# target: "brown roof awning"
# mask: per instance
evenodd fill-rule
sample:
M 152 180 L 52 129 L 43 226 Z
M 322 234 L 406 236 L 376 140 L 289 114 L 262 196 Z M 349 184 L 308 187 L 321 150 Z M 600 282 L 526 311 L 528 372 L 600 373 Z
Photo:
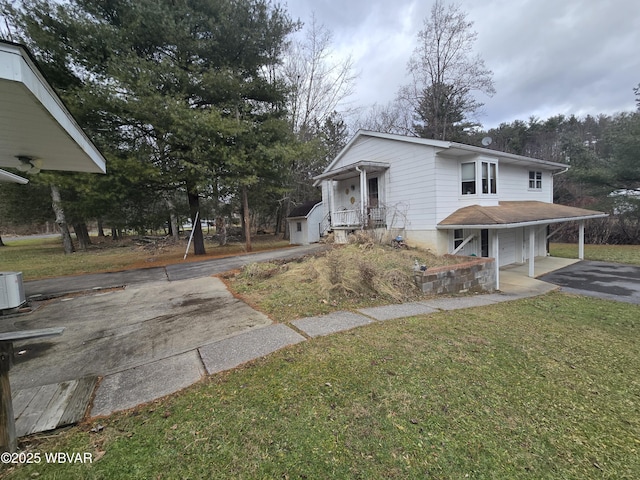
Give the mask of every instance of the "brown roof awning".
M 581 220 L 605 217 L 609 214 L 597 211 L 536 201 L 502 201 L 496 206 L 485 206 L 473 205 L 459 209 L 438 224 L 439 229 L 468 228 L 499 229 Z

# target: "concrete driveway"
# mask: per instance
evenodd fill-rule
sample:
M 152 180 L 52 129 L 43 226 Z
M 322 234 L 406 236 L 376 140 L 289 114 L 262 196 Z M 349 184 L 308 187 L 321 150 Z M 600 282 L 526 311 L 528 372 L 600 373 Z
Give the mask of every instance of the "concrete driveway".
M 592 261 L 581 261 L 539 277 L 540 280 L 561 286 L 563 291 L 635 304 L 640 304 L 640 267 L 631 265 Z
M 22 342 L 11 375 L 12 388 L 16 390 L 75 379 L 89 375 L 104 376 L 181 354 L 240 332 L 270 324 L 270 319 L 232 296 L 219 278 L 205 277 L 177 282 L 153 282 L 87 295 L 54 299 L 40 306 L 31 314 L 12 318 L 12 330 L 24 330 L 51 327 L 65 327 L 63 335 L 44 340 Z

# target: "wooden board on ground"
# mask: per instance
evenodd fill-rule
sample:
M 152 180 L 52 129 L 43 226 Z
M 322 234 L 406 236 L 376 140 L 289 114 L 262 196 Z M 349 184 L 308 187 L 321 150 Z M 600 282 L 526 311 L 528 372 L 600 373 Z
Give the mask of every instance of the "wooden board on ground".
M 50 430 L 77 423 L 83 419 L 97 382 L 97 376 L 88 376 L 80 379 L 25 389 L 13 392 L 13 402 L 16 425 L 16 435 L 19 437 Z

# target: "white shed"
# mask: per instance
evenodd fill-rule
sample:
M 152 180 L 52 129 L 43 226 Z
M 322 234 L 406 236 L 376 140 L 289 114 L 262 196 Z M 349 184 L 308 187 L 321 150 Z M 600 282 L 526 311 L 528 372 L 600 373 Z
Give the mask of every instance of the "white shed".
M 316 201 L 307 202 L 293 209 L 287 219 L 289 224 L 290 238 L 290 243 L 296 245 L 307 245 L 311 243 L 315 243 L 319 241 L 321 236 L 321 224 L 323 217 L 323 213 L 322 202 Z

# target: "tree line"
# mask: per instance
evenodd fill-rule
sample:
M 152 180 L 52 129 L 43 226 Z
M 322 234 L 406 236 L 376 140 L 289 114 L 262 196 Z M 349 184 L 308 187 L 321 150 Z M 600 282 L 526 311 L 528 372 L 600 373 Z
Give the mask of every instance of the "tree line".
M 64 233 L 72 224 L 81 248 L 88 244 L 87 221 L 97 222 L 100 234 L 107 225 L 115 238 L 127 229 L 142 232 L 164 228 L 176 239 L 180 225 L 187 217 L 194 223 L 194 253 L 204 253 L 203 232 L 195 217 L 215 221 L 221 244 L 225 242 L 226 225 L 240 222 L 250 251 L 251 226 L 271 225 L 279 233 L 286 232 L 286 216 L 293 206 L 320 196 L 311 181 L 337 154 L 357 128 L 479 145 L 485 136 L 492 138 L 489 148 L 564 163 L 572 167 L 567 174 L 556 177 L 556 202 L 600 209 L 616 214 L 594 229 L 590 241 L 618 243 L 640 243 L 640 84 L 635 90 L 639 111 L 580 118 L 560 115 L 546 119 L 515 120 L 486 131 L 474 116 L 482 104 L 478 97 L 495 93 L 491 72 L 472 48 L 477 36 L 461 7 L 436 0 L 417 37 L 417 43 L 407 62 L 407 84 L 400 87 L 393 102 L 350 112 L 342 102 L 353 92 L 356 78 L 352 59 L 332 61 L 332 33 L 312 17 L 307 25 L 290 17 L 283 6 L 264 0 L 72 0 L 62 3 L 40 0 L 0 1 L 8 39 L 28 45 L 48 79 L 107 159 L 108 175 L 44 172 L 31 177 L 28 186 L 4 185 L 0 192 L 0 227 L 51 220 L 53 202 L 56 222 Z M 574 233 L 569 229 L 562 233 L 570 241 Z M 64 243 L 69 251 L 74 248 L 70 240 Z
M 313 20 L 306 30 L 279 5 L 263 0 L 123 0 L 119 1 L 77 0 L 61 3 L 33 0 L 14 2 L 3 0 L 0 4 L 7 27 L 4 35 L 29 47 L 49 81 L 107 159 L 108 175 L 42 173 L 32 177 L 25 189 L 3 188 L 2 223 L 37 221 L 49 216 L 52 209 L 30 208 L 52 201 L 62 232 L 71 223 L 76 233 L 86 231 L 87 220 L 96 219 L 99 226 L 108 225 L 114 237 L 126 228 L 142 232 L 166 225 L 175 237 L 180 219 L 190 218 L 194 226 L 194 254 L 205 254 L 200 219 L 215 219 L 224 242 L 224 227 L 239 215 L 250 251 L 250 223 L 271 222 L 281 230 L 290 207 L 314 194 L 309 177 L 319 173 L 334 149 L 346 136 L 346 127 L 334 108 L 349 92 L 353 77 L 351 64 L 341 63 L 337 74 L 327 53 L 330 48 L 331 33 Z M 81 246 L 90 239 L 82 236 Z M 330 88 L 332 96 L 323 95 Z

